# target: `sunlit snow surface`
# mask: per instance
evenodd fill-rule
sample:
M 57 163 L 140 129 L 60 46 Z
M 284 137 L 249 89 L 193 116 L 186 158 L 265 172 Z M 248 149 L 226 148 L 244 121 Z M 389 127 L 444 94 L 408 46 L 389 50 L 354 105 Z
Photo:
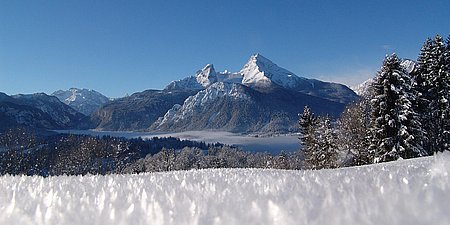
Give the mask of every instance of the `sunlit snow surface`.
M 450 224 L 450 153 L 437 156 L 377 165 L 333 170 L 311 171 L 295 171 L 244 169 L 207 170 L 133 175 L 54 177 L 49 178 L 17 176 L 4 176 L 0 178 L 0 224 Z

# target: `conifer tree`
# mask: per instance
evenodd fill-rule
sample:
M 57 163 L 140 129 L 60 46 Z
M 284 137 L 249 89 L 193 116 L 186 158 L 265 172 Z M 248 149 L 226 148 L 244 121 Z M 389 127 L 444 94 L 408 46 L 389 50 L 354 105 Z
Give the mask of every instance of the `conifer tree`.
M 443 129 L 444 127 L 443 136 L 444 150 L 450 151 L 450 34 L 447 38 L 445 51 L 444 52 L 444 61 L 445 65 L 444 67 L 445 77 L 444 82 L 445 80 L 445 88 L 446 89 L 441 92 L 446 95 L 444 95 L 442 101 L 445 111 L 443 112 L 444 124 Z
M 311 111 L 309 107 L 305 106 L 304 111 L 300 118 L 299 123 L 302 134 L 300 139 L 303 146 L 304 162 L 304 167 L 308 169 L 314 169 L 335 168 L 338 164 L 338 158 L 336 142 L 336 135 L 331 125 L 331 121 L 329 117 L 317 118 Z
M 428 155 L 432 154 L 429 130 L 430 131 L 432 127 L 429 107 L 430 103 L 430 98 L 428 92 L 430 88 L 430 83 L 428 75 L 429 73 L 429 69 L 427 65 L 431 65 L 430 58 L 431 60 L 432 41 L 429 37 L 422 47 L 420 51 L 419 56 L 417 62 L 418 65 L 416 70 L 410 75 L 412 78 L 412 85 L 413 93 L 416 97 L 415 107 L 416 111 L 419 115 L 419 119 L 422 125 L 424 132 L 423 144 L 423 148 L 426 150 Z
M 381 69 L 372 85 L 373 96 L 371 102 L 372 115 L 370 129 L 370 144 L 369 149 L 375 153 L 375 162 L 391 161 L 401 158 L 409 158 L 426 155 L 423 149 L 423 141 L 421 140 L 423 135 L 419 118 L 413 107 L 413 103 L 415 99 L 411 89 L 411 80 L 402 66 L 397 56 L 394 54 L 386 58 Z
M 366 96 L 362 96 L 361 100 L 348 106 L 344 111 L 338 121 L 338 126 L 337 130 L 338 140 L 337 144 L 340 151 L 346 153 L 346 158 L 344 162 L 348 165 L 363 165 L 373 163 L 373 152 L 369 152 L 368 131 L 370 123 L 370 105 Z
M 310 169 L 314 168 L 314 164 L 313 160 L 314 160 L 315 149 L 317 145 L 315 137 L 317 123 L 317 119 L 315 115 L 311 111 L 311 109 L 305 105 L 303 113 L 300 117 L 299 121 L 300 133 L 301 131 L 300 144 L 301 142 L 304 158 L 304 167 Z
M 338 148 L 336 144 L 336 135 L 334 130 L 331 124 L 331 120 L 329 116 L 324 117 L 319 119 L 319 125 L 317 129 L 317 137 L 315 138 L 317 141 L 317 148 L 315 148 L 314 160 L 313 159 L 315 169 L 334 168 L 338 167 Z
M 449 35 L 444 46 L 442 59 L 442 63 L 440 67 L 439 75 L 440 75 L 442 81 L 441 88 L 442 88 L 439 92 L 439 108 L 442 110 L 440 114 L 442 123 L 441 126 L 442 135 L 439 143 L 440 147 L 439 151 L 443 151 L 445 150 L 450 151 L 450 35 Z
M 449 126 L 449 102 L 450 82 L 448 52 L 448 48 L 440 35 L 436 35 L 433 40 L 428 39 L 422 48 L 418 59 L 419 69 L 415 75 L 416 83 L 415 91 L 417 90 L 422 98 L 419 102 L 419 112 L 421 115 L 421 121 L 427 133 L 428 142 L 425 146 L 429 154 L 449 148 L 450 131 Z

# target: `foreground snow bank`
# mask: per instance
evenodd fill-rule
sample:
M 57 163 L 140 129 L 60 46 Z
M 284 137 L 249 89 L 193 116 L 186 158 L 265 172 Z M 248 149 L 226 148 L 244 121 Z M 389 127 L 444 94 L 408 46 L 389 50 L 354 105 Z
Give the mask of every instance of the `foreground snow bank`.
M 311 171 L 293 171 L 246 169 L 227 169 L 130 175 L 55 177 L 48 178 L 17 176 L 4 176 L 0 178 L 0 224 L 450 224 L 450 153 L 437 156 L 368 166 L 333 170 Z

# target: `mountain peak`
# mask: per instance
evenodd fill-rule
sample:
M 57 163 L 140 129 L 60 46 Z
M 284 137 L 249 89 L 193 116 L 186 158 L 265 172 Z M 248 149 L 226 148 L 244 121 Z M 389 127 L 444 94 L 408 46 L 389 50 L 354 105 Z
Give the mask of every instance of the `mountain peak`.
M 268 67 L 277 66 L 277 65 L 267 58 L 262 55 L 258 53 L 257 54 L 251 55 L 251 56 L 247 63 L 244 67 L 248 65 L 249 66 L 253 65 L 257 65 L 259 67 L 263 67 L 260 69 L 264 69 Z
M 203 71 L 212 69 L 213 71 L 214 69 L 214 68 L 213 64 L 208 64 L 201 70 Z
M 242 83 L 248 86 L 268 87 L 274 83 L 281 86 L 288 88 L 293 88 L 298 82 L 299 77 L 298 77 L 293 73 L 287 70 L 280 67 L 274 63 L 270 60 L 258 53 L 251 56 L 247 63 L 244 66 L 239 73 L 242 74 L 243 78 Z
M 196 75 L 196 79 L 200 85 L 201 84 L 204 87 L 206 87 L 216 82 L 217 82 L 217 74 L 214 68 L 213 64 L 208 64 L 201 70 L 197 71 Z

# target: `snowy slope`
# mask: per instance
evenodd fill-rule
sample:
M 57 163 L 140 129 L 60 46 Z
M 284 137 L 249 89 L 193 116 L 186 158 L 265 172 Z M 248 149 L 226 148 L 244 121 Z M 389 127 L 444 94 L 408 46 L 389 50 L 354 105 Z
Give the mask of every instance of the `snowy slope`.
M 436 156 L 369 166 L 332 170 L 312 171 L 295 171 L 244 169 L 207 170 L 131 175 L 53 177 L 47 178 L 19 176 L 4 176 L 0 178 L 0 224 L 192 224 L 450 224 L 450 174 L 450 153 Z
M 197 81 L 197 77 L 195 76 L 190 76 L 183 79 L 170 82 L 165 88 L 167 90 L 187 89 L 194 90 L 202 90 L 204 87 Z
M 196 78 L 198 83 L 202 85 L 203 87 L 207 87 L 213 83 L 217 82 L 217 77 L 216 72 L 212 64 L 207 64 L 202 70 L 198 72 Z
M 196 94 L 187 98 L 182 106 L 178 104 L 174 105 L 163 117 L 159 118 L 157 122 L 155 123 L 156 129 L 159 128 L 166 123 L 171 122 L 175 123 L 176 122 L 183 119 L 187 119 L 192 118 L 193 114 L 201 112 L 205 106 L 210 105 L 217 101 L 220 98 L 227 96 L 233 98 L 233 99 L 250 101 L 251 100 L 250 96 L 249 96 L 240 90 L 240 85 L 230 83 L 218 82 L 213 84 L 204 90 L 200 91 Z
M 182 89 L 201 90 L 206 88 L 213 84 L 218 82 L 231 83 L 241 83 L 242 79 L 242 75 L 237 73 L 231 73 L 227 71 L 221 72 L 216 72 L 212 64 L 207 64 L 202 70 L 198 70 L 194 76 L 190 76 L 180 80 L 174 81 L 168 84 L 165 88 L 167 90 Z

